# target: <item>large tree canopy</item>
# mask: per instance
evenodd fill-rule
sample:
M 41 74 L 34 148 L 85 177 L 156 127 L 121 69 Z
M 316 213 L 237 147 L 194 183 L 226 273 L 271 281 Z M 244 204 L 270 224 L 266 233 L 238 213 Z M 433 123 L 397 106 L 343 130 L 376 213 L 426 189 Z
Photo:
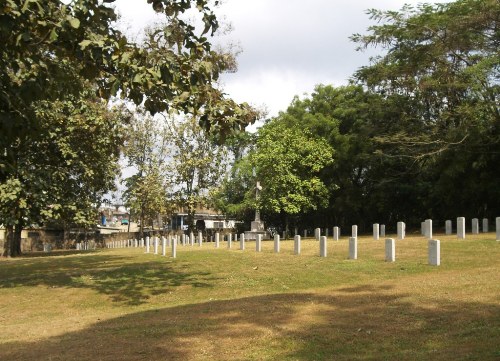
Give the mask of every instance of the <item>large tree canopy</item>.
M 230 66 L 227 57 L 211 50 L 207 34 L 215 33 L 218 24 L 208 0 L 147 0 L 156 11 L 165 15 L 164 26 L 151 32 L 143 45 L 131 42 L 115 28 L 116 15 L 112 6 L 113 0 L 75 0 L 62 2 L 58 0 L 5 0 L 0 8 L 0 163 L 0 204 L 6 207 L 0 220 L 8 229 L 6 255 L 19 254 L 20 232 L 25 225 L 43 221 L 40 215 L 53 216 L 59 208 L 61 192 L 54 192 L 49 183 L 54 167 L 70 167 L 76 164 L 73 154 L 98 154 L 102 158 L 79 157 L 83 174 L 101 178 L 101 182 L 77 176 L 70 172 L 63 176 L 75 181 L 74 188 L 66 188 L 67 196 L 72 199 L 78 194 L 91 194 L 94 205 L 99 202 L 98 196 L 111 189 L 115 165 L 110 165 L 115 159 L 122 139 L 121 130 L 122 122 L 116 113 L 109 128 L 100 128 L 110 120 L 103 107 L 96 115 L 89 111 L 90 104 L 118 96 L 143 105 L 152 114 L 163 111 L 176 111 L 195 114 L 201 125 L 223 138 L 234 129 L 240 130 L 255 118 L 253 110 L 245 104 L 240 105 L 229 99 L 215 85 L 220 72 Z M 31 154 L 39 144 L 45 144 L 51 137 L 58 136 L 66 142 L 66 134 L 75 139 L 82 128 L 85 142 L 54 143 L 55 149 L 47 160 L 38 160 L 36 152 Z M 199 31 L 182 18 L 182 14 L 193 8 L 199 14 L 204 27 Z M 81 204 L 72 204 L 73 213 L 79 213 L 74 208 L 89 206 L 88 196 L 80 196 Z M 61 120 L 65 117 L 79 117 L 79 125 L 69 121 L 56 124 L 48 120 Z M 103 134 L 91 131 L 97 129 L 106 129 Z M 26 201 L 36 196 L 37 202 Z M 94 117 L 95 124 L 86 117 Z M 108 168 L 98 169 L 102 163 Z M 88 144 L 93 136 L 95 143 Z M 14 228 L 17 236 L 12 238 Z M 80 215 L 78 219 L 89 219 Z

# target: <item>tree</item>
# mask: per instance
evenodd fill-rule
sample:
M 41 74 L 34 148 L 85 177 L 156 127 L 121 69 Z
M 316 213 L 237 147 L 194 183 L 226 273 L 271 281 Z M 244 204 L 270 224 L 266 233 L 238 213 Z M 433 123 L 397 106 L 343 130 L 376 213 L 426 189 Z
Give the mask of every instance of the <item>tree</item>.
M 156 120 L 143 110 L 139 109 L 135 113 L 129 128 L 129 134 L 124 147 L 124 155 L 128 162 L 128 166 L 132 167 L 137 173 L 125 179 L 126 189 L 124 194 L 127 204 L 130 208 L 132 213 L 139 216 L 141 234 L 145 224 L 149 224 L 160 215 L 165 213 L 167 209 L 167 169 L 166 164 L 168 160 L 167 137 L 167 125 L 160 119 Z
M 368 35 L 356 35 L 352 38 L 362 47 L 381 46 L 387 50 L 387 54 L 377 59 L 369 66 L 363 67 L 355 73 L 356 80 L 400 107 L 402 114 L 393 131 L 379 135 L 378 140 L 386 155 L 406 158 L 408 162 L 416 163 L 421 171 L 420 179 L 426 184 L 427 202 L 423 205 L 436 214 L 449 214 L 448 208 L 465 215 L 493 216 L 500 208 L 493 200 L 500 196 L 497 186 L 491 180 L 499 178 L 498 170 L 500 135 L 500 110 L 499 61 L 500 57 L 498 24 L 500 17 L 500 9 L 496 0 L 462 0 L 451 3 L 431 5 L 423 4 L 415 8 L 406 5 L 401 11 L 381 12 L 373 9 L 369 12 L 373 19 L 381 23 L 371 27 Z M 460 186 L 460 197 L 443 197 L 449 190 L 451 185 Z
M 290 127 L 278 117 L 271 120 L 259 129 L 255 151 L 249 155 L 252 164 L 255 169 L 256 178 L 261 182 L 263 189 L 260 195 L 258 207 L 267 212 L 280 215 L 287 229 L 289 217 L 293 215 L 297 215 L 309 210 L 324 208 L 328 205 L 328 190 L 320 176 L 321 171 L 328 165 L 333 162 L 333 150 L 324 139 L 316 138 L 308 130 L 302 130 L 297 127 Z
M 4 247 L 4 256 L 18 256 L 21 251 L 20 237 L 23 228 L 33 224 L 42 224 L 49 220 L 56 220 L 67 226 L 75 225 L 85 227 L 95 222 L 97 208 L 104 193 L 113 188 L 120 148 L 123 138 L 123 119 L 119 112 L 110 110 L 101 100 L 84 93 L 80 98 L 63 101 L 41 101 L 32 105 L 40 125 L 38 133 L 34 136 L 18 138 L 15 147 L 15 162 L 8 165 L 13 171 L 0 186 L 0 218 L 6 227 L 7 235 Z
M 1 220 L 9 229 L 6 255 L 19 254 L 19 237 L 11 239 L 12 229 L 20 235 L 26 213 L 38 213 L 34 203 L 27 203 L 21 191 L 30 177 L 19 178 L 20 160 L 25 158 L 23 147 L 36 145 L 40 136 L 50 133 L 42 117 L 58 117 L 57 109 L 46 107 L 45 111 L 52 110 L 54 114 L 40 114 L 38 106 L 44 102 L 80 102 L 83 90 L 93 92 L 93 96 L 108 100 L 111 96 L 118 95 L 144 105 L 149 112 L 154 113 L 171 109 L 196 114 L 204 128 L 219 133 L 222 137 L 234 129 L 238 129 L 254 119 L 254 112 L 246 104 L 238 105 L 214 86 L 225 59 L 210 49 L 210 44 L 205 34 L 216 31 L 218 23 L 206 0 L 155 0 L 150 2 L 156 11 L 165 13 L 167 26 L 151 34 L 150 41 L 142 45 L 129 42 L 114 26 L 116 15 L 110 5 L 114 0 L 75 0 L 66 5 L 57 0 L 7 0 L 0 9 L 0 37 L 2 44 L 0 51 L 0 148 L 0 186 L 4 206 L 14 205 Z M 197 35 L 195 28 L 182 19 L 181 14 L 196 6 L 205 28 Z M 29 185 L 38 198 L 45 199 L 51 189 Z M 103 154 L 115 151 L 114 144 L 105 141 L 102 146 L 109 146 Z M 109 185 L 106 180 L 95 193 L 100 195 Z M 42 174 L 44 169 L 40 167 L 38 175 L 44 179 L 49 179 L 51 174 Z M 66 161 L 63 150 L 60 161 Z M 76 152 L 78 143 L 71 148 Z M 19 214 L 18 209 L 27 209 Z
M 227 168 L 227 150 L 221 146 L 200 127 L 196 118 L 191 117 L 181 121 L 172 119 L 169 123 L 169 132 L 168 136 L 170 144 L 171 156 L 168 165 L 169 183 L 171 184 L 173 201 L 180 208 L 186 209 L 188 216 L 188 226 L 190 230 L 194 229 L 194 220 L 196 208 L 211 205 L 212 193 L 222 180 Z

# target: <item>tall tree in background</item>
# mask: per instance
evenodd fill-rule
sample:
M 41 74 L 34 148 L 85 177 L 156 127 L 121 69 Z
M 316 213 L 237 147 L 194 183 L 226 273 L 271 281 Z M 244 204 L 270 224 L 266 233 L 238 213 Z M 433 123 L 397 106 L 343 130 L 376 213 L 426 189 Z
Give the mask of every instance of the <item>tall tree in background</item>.
M 192 117 L 182 120 L 176 120 L 172 119 L 169 123 L 169 130 L 168 139 L 171 151 L 168 166 L 169 181 L 171 185 L 173 201 L 180 209 L 185 209 L 188 215 L 188 226 L 190 230 L 194 229 L 194 220 L 196 209 L 211 206 L 212 193 L 221 182 L 227 169 L 227 152 L 225 147 L 221 146 L 200 127 L 196 118 Z
M 270 214 L 278 215 L 287 230 L 290 218 L 308 211 L 324 208 L 328 205 L 328 189 L 320 177 L 320 174 L 325 167 L 333 162 L 333 150 L 324 139 L 314 137 L 308 130 L 302 130 L 297 127 L 290 127 L 278 117 L 268 122 L 259 130 L 255 150 L 249 156 L 257 178 L 261 183 L 263 188 L 257 207 Z
M 459 212 L 466 216 L 492 216 L 500 210 L 497 200 L 500 196 L 500 190 L 496 181 L 500 175 L 497 165 L 500 160 L 500 93 L 499 88 L 500 50 L 500 7 L 497 0 L 461 0 L 452 3 L 431 5 L 423 4 L 415 8 L 406 5 L 400 12 L 370 10 L 370 16 L 382 24 L 371 26 L 369 35 L 356 35 L 352 38 L 362 47 L 381 46 L 387 50 L 387 54 L 375 60 L 372 65 L 361 68 L 355 75 L 356 79 L 372 91 L 380 94 L 398 105 L 403 111 L 396 128 L 378 138 L 387 155 L 407 158 L 409 162 L 417 162 L 422 171 L 425 182 L 429 184 L 427 203 L 421 204 L 437 215 L 454 216 Z M 449 190 L 454 188 L 454 195 Z
M 144 225 L 151 224 L 158 216 L 167 213 L 167 196 L 168 186 L 166 181 L 167 175 L 166 163 L 168 159 L 167 136 L 167 124 L 160 119 L 155 119 L 144 110 L 139 109 L 135 113 L 130 126 L 124 148 L 124 155 L 129 165 L 136 173 L 125 179 L 126 188 L 124 195 L 127 205 L 136 218 L 140 219 L 140 232 L 143 232 Z

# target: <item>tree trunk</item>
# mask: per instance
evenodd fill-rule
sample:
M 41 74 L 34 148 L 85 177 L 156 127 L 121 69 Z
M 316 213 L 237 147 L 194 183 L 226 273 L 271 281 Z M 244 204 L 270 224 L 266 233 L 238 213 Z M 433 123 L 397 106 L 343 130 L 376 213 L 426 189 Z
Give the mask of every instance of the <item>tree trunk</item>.
M 14 241 L 14 227 L 10 225 L 6 227 L 4 243 L 4 247 L 2 255 L 4 257 L 12 257 L 13 255 L 13 251 L 12 253 Z
M 23 227 L 22 223 L 20 222 L 15 226 L 14 235 L 14 241 L 13 245 L 15 246 L 13 248 L 14 254 L 11 256 L 16 257 L 14 256 L 19 256 L 22 254 L 21 249 L 21 238 Z

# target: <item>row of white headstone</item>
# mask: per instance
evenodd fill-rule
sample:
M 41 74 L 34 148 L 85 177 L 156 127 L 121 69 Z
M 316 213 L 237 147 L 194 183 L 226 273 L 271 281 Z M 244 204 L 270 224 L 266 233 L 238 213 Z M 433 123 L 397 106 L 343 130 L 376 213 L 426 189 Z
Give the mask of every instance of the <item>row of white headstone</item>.
M 457 217 L 456 225 L 457 237 L 460 239 L 465 239 L 466 233 L 465 228 L 466 222 L 465 217 Z M 432 238 L 432 219 L 428 219 L 421 223 L 421 234 L 429 238 Z M 479 223 L 479 219 L 474 217 L 471 221 L 471 234 L 480 234 Z M 452 235 L 452 220 L 445 220 L 445 235 Z M 489 232 L 489 221 L 487 218 L 483 218 L 482 223 L 482 232 L 485 233 Z M 500 217 L 497 217 L 495 227 L 496 225 L 496 239 L 500 242 Z
M 386 236 L 386 228 L 384 224 L 375 223 L 373 226 L 373 237 L 375 241 Z M 421 234 L 427 238 L 432 240 L 432 219 L 428 219 L 421 223 Z M 465 239 L 466 234 L 465 229 L 465 217 L 457 217 L 457 235 L 458 239 Z M 406 224 L 403 222 L 397 222 L 397 239 L 401 240 L 405 238 L 406 234 Z M 479 220 L 475 217 L 472 221 L 472 234 L 479 234 Z M 452 221 L 448 219 L 445 223 L 445 235 L 452 235 Z M 500 242 L 500 217 L 496 217 L 496 240 Z M 333 240 L 339 240 L 340 234 L 340 227 L 333 227 Z M 351 229 L 351 237 L 358 237 L 358 225 L 353 225 Z M 488 219 L 484 218 L 482 222 L 483 228 L 483 232 L 488 232 Z M 316 228 L 314 233 L 315 235 L 315 239 L 319 241 L 321 236 L 321 228 Z M 307 229 L 304 232 L 304 237 L 307 238 Z M 324 230 L 328 238 L 328 229 Z
M 150 253 L 150 238 L 146 236 L 146 241 L 140 240 L 114 241 L 110 243 L 110 248 L 134 247 L 146 247 L 146 253 Z M 429 265 L 440 265 L 440 240 L 430 240 L 428 248 Z M 176 250 L 179 240 L 176 235 L 171 238 L 161 237 L 162 251 L 162 255 L 166 257 L 166 251 L 167 247 L 172 247 L 171 257 L 176 258 Z M 391 238 L 385 240 L 385 260 L 388 262 L 395 262 L 395 240 Z M 349 237 L 349 259 L 356 260 L 358 256 L 357 250 L 358 248 L 358 242 L 357 237 Z M 320 257 L 327 257 L 327 236 L 320 236 Z M 294 254 L 300 255 L 301 251 L 301 236 L 297 234 L 294 238 Z M 276 234 L 274 237 L 274 253 L 280 253 L 280 236 Z M 262 252 L 262 235 L 257 235 L 255 248 L 256 252 Z M 158 236 L 152 239 L 152 246 L 154 249 L 154 254 L 158 254 L 159 240 Z M 240 250 L 245 250 L 245 236 L 241 233 L 240 240 Z M 215 247 L 220 248 L 220 233 L 215 233 Z M 232 234 L 227 235 L 227 246 L 229 250 L 232 246 Z M 180 243 L 186 245 L 185 239 L 191 237 L 181 237 Z M 201 246 L 202 242 L 202 238 L 198 237 L 198 245 Z M 193 245 L 194 241 L 189 244 Z
M 440 264 L 440 240 L 429 240 L 428 245 L 428 262 L 430 265 L 439 266 Z M 385 262 L 395 262 L 395 247 L 396 243 L 394 238 L 386 238 L 385 241 Z M 356 260 L 358 257 L 358 241 L 357 237 L 349 237 L 349 259 Z M 327 257 L 327 236 L 320 236 L 320 257 Z M 296 236 L 295 242 L 298 243 L 298 249 L 296 245 L 295 250 L 296 254 L 300 254 L 300 236 Z
M 94 250 L 96 249 L 96 245 L 95 241 L 85 241 L 87 242 L 82 242 L 76 243 L 76 250 Z

